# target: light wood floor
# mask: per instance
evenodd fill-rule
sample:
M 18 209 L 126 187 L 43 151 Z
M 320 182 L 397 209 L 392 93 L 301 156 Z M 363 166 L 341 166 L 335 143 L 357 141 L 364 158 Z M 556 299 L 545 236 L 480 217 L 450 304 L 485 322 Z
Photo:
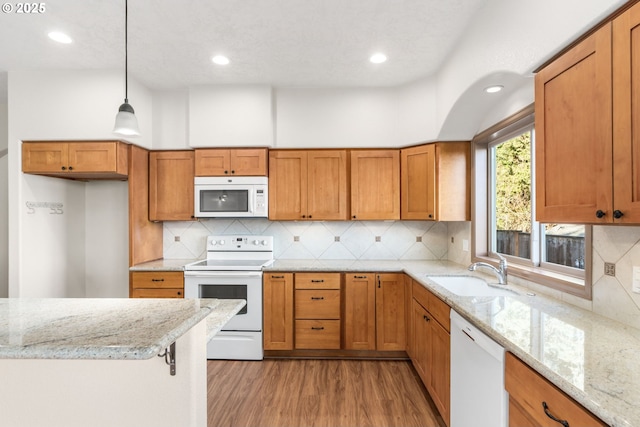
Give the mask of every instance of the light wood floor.
M 265 360 L 261 361 L 208 361 L 208 427 L 217 427 L 342 427 L 392 426 L 413 427 L 444 427 L 443 423 L 409 361 L 315 360 Z

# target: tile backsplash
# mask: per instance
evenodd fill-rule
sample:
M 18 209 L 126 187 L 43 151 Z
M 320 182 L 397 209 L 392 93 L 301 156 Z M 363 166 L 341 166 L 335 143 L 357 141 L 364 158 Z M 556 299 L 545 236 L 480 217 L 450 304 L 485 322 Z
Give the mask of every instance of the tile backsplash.
M 466 266 L 471 262 L 469 250 L 465 250 L 465 240 L 468 245 L 471 239 L 471 222 L 391 221 L 297 222 L 269 221 L 265 219 L 212 219 L 190 222 L 164 222 L 164 257 L 179 259 L 204 258 L 206 236 L 213 234 L 228 235 L 237 234 L 274 235 L 275 257 L 281 259 L 399 260 L 449 260 Z M 633 266 L 640 266 L 640 227 L 616 226 L 593 226 L 592 301 L 580 298 L 517 278 L 511 277 L 513 282 L 636 328 L 640 328 L 640 294 L 633 292 Z M 616 263 L 616 276 L 604 276 L 604 262 Z
M 242 234 L 255 235 L 265 234 L 274 236 L 274 255 L 276 259 L 330 259 L 353 260 L 447 260 L 450 248 L 447 223 L 424 221 L 347 221 L 307 222 L 271 221 L 264 219 L 211 219 L 192 222 L 164 222 L 164 242 L 163 246 L 164 258 L 185 259 L 205 257 L 206 236 L 215 234 L 224 235 Z

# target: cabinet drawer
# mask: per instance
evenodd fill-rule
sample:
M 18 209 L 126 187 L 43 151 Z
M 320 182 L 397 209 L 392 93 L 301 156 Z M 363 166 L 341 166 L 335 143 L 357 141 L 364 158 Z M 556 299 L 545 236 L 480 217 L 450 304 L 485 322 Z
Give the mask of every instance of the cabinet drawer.
M 295 273 L 295 289 L 340 289 L 341 275 L 340 273 L 326 273 L 322 274 L 314 273 Z
M 137 289 L 133 289 L 131 297 L 134 298 L 184 298 L 183 288 L 160 288 L 162 289 L 154 288 L 139 288 Z
M 321 289 L 317 290 L 297 289 L 295 292 L 295 319 L 340 319 L 340 290 L 329 290 Z
M 423 306 L 424 309 L 428 310 L 429 306 L 429 299 L 431 292 L 427 290 L 424 286 L 412 279 L 412 293 L 413 297 L 419 304 Z
M 448 332 L 450 332 L 450 307 L 437 296 L 430 292 L 429 293 L 429 303 L 428 310 L 432 315 L 444 328 Z
M 183 282 L 183 272 L 175 272 L 160 271 L 156 272 L 132 272 L 132 289 L 149 288 L 178 288 L 182 289 L 184 287 Z
M 295 320 L 295 349 L 340 349 L 340 320 Z
M 565 420 L 572 426 L 589 427 L 601 427 L 605 424 L 527 365 L 518 359 L 510 353 L 506 353 L 505 387 L 509 394 L 510 407 L 514 405 L 519 407 L 510 418 L 510 424 L 514 426 L 516 421 L 525 417 L 530 419 L 533 425 L 544 427 L 554 427 L 560 425 L 545 414 L 543 406 L 544 401 L 548 406 L 548 411 L 558 419 Z

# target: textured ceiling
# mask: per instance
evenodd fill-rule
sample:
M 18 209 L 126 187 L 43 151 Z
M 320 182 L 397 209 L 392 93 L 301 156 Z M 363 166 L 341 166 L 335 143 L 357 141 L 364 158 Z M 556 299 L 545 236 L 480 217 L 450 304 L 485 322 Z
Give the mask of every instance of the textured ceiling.
M 437 70 L 475 13 L 488 0 L 133 0 L 129 0 L 129 71 L 131 76 L 152 89 L 168 89 L 200 84 L 270 84 L 276 86 L 388 86 L 406 83 L 431 74 Z M 124 67 L 124 1 L 86 0 L 58 0 L 45 2 L 46 10 L 43 14 L 0 13 L 0 71 L 27 69 L 108 69 Z M 64 46 L 47 39 L 47 33 L 53 30 L 65 31 L 75 42 Z M 376 65 L 368 62 L 368 56 L 377 51 L 385 52 L 389 58 L 388 62 Z M 232 63 L 225 67 L 215 66 L 210 57 L 219 53 L 227 55 Z

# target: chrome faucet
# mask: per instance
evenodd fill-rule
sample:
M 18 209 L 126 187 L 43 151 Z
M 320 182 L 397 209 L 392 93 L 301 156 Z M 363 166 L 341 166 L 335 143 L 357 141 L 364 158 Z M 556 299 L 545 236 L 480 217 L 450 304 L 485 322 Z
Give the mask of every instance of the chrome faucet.
M 495 253 L 500 258 L 499 269 L 490 264 L 483 262 L 478 262 L 471 264 L 468 268 L 469 271 L 475 271 L 479 267 L 484 267 L 490 269 L 498 278 L 498 283 L 501 285 L 506 285 L 507 281 L 507 261 L 501 254 Z

